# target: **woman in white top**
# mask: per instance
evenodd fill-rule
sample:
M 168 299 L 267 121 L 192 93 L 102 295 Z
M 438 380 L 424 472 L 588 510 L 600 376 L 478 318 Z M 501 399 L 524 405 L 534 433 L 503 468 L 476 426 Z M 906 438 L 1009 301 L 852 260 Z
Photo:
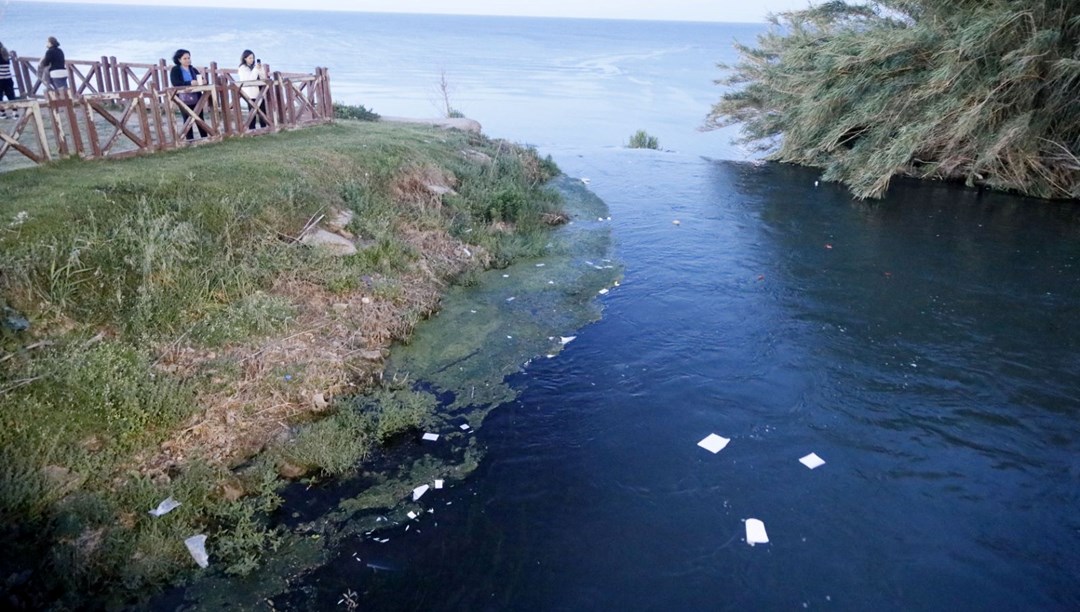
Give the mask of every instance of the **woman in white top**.
M 263 80 L 266 78 L 265 72 L 260 60 L 256 59 L 254 53 L 250 50 L 244 50 L 238 70 L 237 81 L 241 83 Z M 255 112 L 248 124 L 248 130 L 255 129 L 257 122 L 259 127 L 266 127 L 267 123 L 263 116 L 267 113 L 265 98 L 258 102 L 259 112 Z M 248 85 L 241 88 L 244 94 L 250 99 L 247 103 L 249 110 L 253 110 L 254 106 L 250 100 L 254 100 L 260 95 L 263 88 L 256 85 Z

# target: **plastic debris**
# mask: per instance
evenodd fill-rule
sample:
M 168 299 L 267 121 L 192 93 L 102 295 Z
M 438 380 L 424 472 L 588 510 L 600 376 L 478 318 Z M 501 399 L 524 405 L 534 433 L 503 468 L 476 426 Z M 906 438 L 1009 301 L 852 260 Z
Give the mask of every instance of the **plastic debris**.
M 536 267 L 545 267 L 546 264 L 544 263 L 538 263 L 537 262 Z
M 468 248 L 464 247 L 463 246 L 463 250 L 464 254 L 468 257 L 472 257 L 472 253 L 471 252 Z
M 747 543 L 752 546 L 756 544 L 765 544 L 770 542 L 763 522 L 760 519 L 750 518 L 745 520 L 746 538 Z
M 437 441 L 439 437 L 439 434 L 433 433 L 423 433 L 422 439 L 426 441 Z
M 699 446 L 715 454 L 726 447 L 730 440 L 729 438 L 725 438 L 714 433 L 709 435 L 698 443 Z
M 506 299 L 507 302 L 511 302 L 515 300 L 517 298 L 514 296 L 512 296 Z
M 681 223 L 680 220 L 676 219 L 672 221 L 672 224 L 677 226 L 682 224 Z
M 177 501 L 171 496 L 159 503 L 159 504 L 155 509 L 148 511 L 152 516 L 159 517 L 170 512 L 182 503 Z
M 819 457 L 816 453 L 810 453 L 810 454 L 799 459 L 799 462 L 806 466 L 806 467 L 810 469 L 814 469 L 821 466 L 825 464 L 825 461 Z
M 436 479 L 434 482 L 434 488 L 436 489 L 440 489 L 444 488 L 444 480 L 442 479 Z
M 463 431 L 467 431 L 470 429 L 470 425 L 466 423 L 464 423 L 459 426 Z
M 508 274 L 503 274 L 502 277 L 505 278 L 509 278 L 510 275 Z
M 576 339 L 576 336 L 570 336 L 568 337 L 560 337 L 560 344 L 565 345 Z
M 208 555 L 205 548 L 205 543 L 208 536 L 201 534 L 185 538 L 184 542 L 189 552 L 197 564 L 202 568 L 208 567 Z
M 417 513 L 413 511 L 409 511 L 407 514 L 408 518 L 412 519 L 416 519 L 418 515 Z
M 417 487 L 413 490 L 413 501 L 417 501 L 430 489 L 429 485 L 425 484 Z
M 609 289 L 605 288 L 600 290 L 597 292 L 601 295 L 606 295 L 608 292 L 609 294 Z

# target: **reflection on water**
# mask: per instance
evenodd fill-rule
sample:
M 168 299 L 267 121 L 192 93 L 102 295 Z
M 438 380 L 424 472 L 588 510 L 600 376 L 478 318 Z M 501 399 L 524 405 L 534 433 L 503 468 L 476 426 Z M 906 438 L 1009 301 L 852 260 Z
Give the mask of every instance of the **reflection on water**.
M 721 163 L 635 150 L 558 159 L 568 173 L 592 177 L 592 187 L 608 204 L 626 281 L 604 298 L 605 319 L 583 329 L 556 359 L 535 362 L 509 382 L 522 394 L 490 413 L 478 439 L 488 452 L 473 476 L 431 501 L 434 512 L 385 546 L 359 541 L 303 585 L 274 600 L 280 608 L 332 607 L 351 588 L 369 610 L 784 609 L 1074 609 L 1079 605 L 1080 539 L 1080 415 L 1077 411 L 1080 326 L 1077 322 L 1080 217 L 1075 207 L 985 194 L 943 185 L 898 184 L 885 202 L 858 203 L 833 184 L 814 187 L 815 173 L 798 168 Z M 742 541 L 744 518 L 763 519 L 772 543 L 751 548 Z M 733 439 L 715 456 L 695 444 L 712 431 Z M 796 461 L 813 451 L 828 462 L 811 472 Z M 354 558 L 389 561 L 398 571 L 375 571 Z

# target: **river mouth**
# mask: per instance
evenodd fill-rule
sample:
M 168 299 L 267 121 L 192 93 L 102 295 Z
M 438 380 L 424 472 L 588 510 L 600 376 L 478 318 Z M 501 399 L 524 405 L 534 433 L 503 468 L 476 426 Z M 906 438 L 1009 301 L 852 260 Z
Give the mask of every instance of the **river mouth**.
M 478 441 L 485 419 L 500 407 L 514 402 L 518 392 L 509 379 L 535 362 L 556 359 L 581 328 L 602 317 L 602 297 L 617 287 L 623 270 L 612 258 L 611 219 L 606 205 L 577 180 L 561 175 L 550 184 L 562 197 L 570 222 L 552 231 L 543 256 L 485 272 L 467 286 L 452 287 L 442 299 L 438 313 L 418 326 L 406 345 L 394 346 L 384 375 L 394 383 L 435 397 L 439 405 L 420 431 L 398 436 L 366 460 L 361 473 L 338 479 L 307 479 L 288 485 L 280 493 L 284 503 L 270 516 L 272 525 L 285 529 L 284 541 L 275 552 L 268 553 L 261 567 L 245 577 L 232 577 L 210 573 L 158 600 L 160 604 L 197 609 L 255 609 L 270 600 L 289 609 L 289 600 L 300 607 L 304 592 L 290 594 L 287 585 L 295 578 L 335 569 L 318 569 L 351 561 L 376 572 L 393 572 L 408 564 L 396 559 L 392 541 L 406 534 L 414 537 L 438 527 L 450 490 L 457 496 L 484 457 L 484 444 Z

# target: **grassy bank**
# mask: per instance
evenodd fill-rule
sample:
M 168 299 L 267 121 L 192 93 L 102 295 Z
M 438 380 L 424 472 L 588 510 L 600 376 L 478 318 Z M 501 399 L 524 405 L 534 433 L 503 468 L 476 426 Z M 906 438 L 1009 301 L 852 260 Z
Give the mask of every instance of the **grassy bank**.
M 208 534 L 216 564 L 240 574 L 279 539 L 260 519 L 279 502 L 275 492 L 282 479 L 316 471 L 339 474 L 397 435 L 424 422 L 434 405 L 432 398 L 379 380 L 386 349 L 436 308 L 447 283 L 468 282 L 478 271 L 541 251 L 549 225 L 561 221 L 557 198 L 542 186 L 555 169 L 528 150 L 465 133 L 376 123 L 345 123 L 128 160 L 88 163 L 73 161 L 0 175 L 0 295 L 3 301 L 0 343 L 0 537 L 9 552 L 0 563 L 0 589 L 26 607 L 87 603 L 86 597 L 107 592 L 114 603 L 173 579 L 178 569 L 192 566 L 182 540 L 197 533 Z M 355 241 L 358 253 L 339 257 L 296 240 L 317 224 Z M 165 517 L 155 518 L 146 512 L 170 495 L 184 504 Z M 341 411 L 335 399 L 374 389 L 375 396 Z M 334 223 L 345 210 L 354 215 L 342 228 Z

